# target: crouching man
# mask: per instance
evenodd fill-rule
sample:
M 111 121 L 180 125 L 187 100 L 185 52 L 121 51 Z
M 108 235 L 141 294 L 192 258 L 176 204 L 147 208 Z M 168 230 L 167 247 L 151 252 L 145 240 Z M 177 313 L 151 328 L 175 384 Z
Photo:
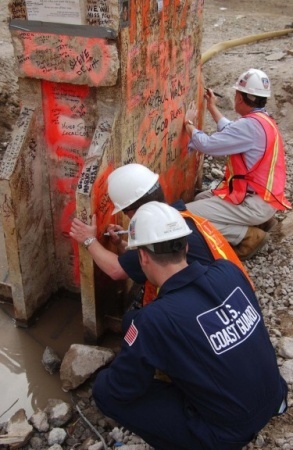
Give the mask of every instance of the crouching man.
M 109 366 L 98 373 L 93 390 L 94 401 L 102 412 L 141 437 L 157 450 L 216 450 L 240 450 L 265 426 L 272 416 L 283 413 L 286 409 L 287 384 L 279 374 L 275 353 L 270 341 L 257 300 L 249 282 L 240 269 L 228 260 L 217 260 L 209 266 L 202 266 L 197 260 L 188 265 L 186 261 L 187 237 L 191 231 L 179 212 L 167 204 L 156 202 L 149 202 L 138 209 L 130 222 L 128 232 L 128 249 L 138 248 L 141 267 L 149 281 L 160 288 L 156 300 L 133 314 L 119 354 Z M 168 376 L 171 382 L 159 380 L 154 377 L 157 368 Z

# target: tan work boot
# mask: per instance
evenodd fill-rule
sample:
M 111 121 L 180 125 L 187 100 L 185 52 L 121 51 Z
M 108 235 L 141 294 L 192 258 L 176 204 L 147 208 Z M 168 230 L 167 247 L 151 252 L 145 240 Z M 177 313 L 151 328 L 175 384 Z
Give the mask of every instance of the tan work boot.
M 277 225 L 279 223 L 277 219 L 273 217 L 272 218 L 265 222 L 259 225 L 256 226 L 266 232 L 272 231 Z
M 241 242 L 237 246 L 233 247 L 235 252 L 240 260 L 246 260 L 252 258 L 258 250 L 260 250 L 266 243 L 268 239 L 268 234 L 260 228 L 256 227 L 248 227 L 247 233 Z

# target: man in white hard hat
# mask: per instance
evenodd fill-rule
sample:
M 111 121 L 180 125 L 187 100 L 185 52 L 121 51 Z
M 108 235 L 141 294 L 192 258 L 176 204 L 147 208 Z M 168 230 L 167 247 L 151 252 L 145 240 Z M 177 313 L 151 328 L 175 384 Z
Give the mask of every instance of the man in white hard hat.
M 129 277 L 138 284 L 142 284 L 142 288 L 138 295 L 137 306 L 144 305 L 153 300 L 156 292 L 156 287 L 147 282 L 139 263 L 137 252 L 126 251 L 126 241 L 115 232 L 121 230 L 121 226 L 109 224 L 108 231 L 113 244 L 117 246 L 118 255 L 104 247 L 97 239 L 97 227 L 95 214 L 91 225 L 87 224 L 76 218 L 72 222 L 70 234 L 77 242 L 85 245 L 99 268 L 114 280 L 123 280 Z M 165 197 L 159 179 L 159 175 L 142 165 L 134 163 L 117 168 L 108 176 L 108 194 L 114 205 L 113 215 L 122 212 L 131 218 L 140 206 L 151 201 L 165 202 Z M 209 265 L 219 258 L 230 259 L 244 271 L 245 270 L 239 259 L 226 240 L 207 220 L 200 217 L 192 216 L 186 209 L 184 202 L 180 200 L 174 204 L 184 217 L 193 232 L 188 239 L 189 248 L 187 258 L 189 263 L 196 260 L 205 265 Z
M 251 257 L 267 243 L 268 231 L 278 222 L 273 217 L 277 210 L 291 209 L 291 204 L 285 197 L 286 171 L 284 149 L 282 139 L 276 123 L 268 114 L 265 109 L 266 101 L 271 95 L 271 88 L 269 78 L 263 71 L 256 69 L 250 69 L 241 75 L 234 86 L 235 91 L 235 111 L 242 117 L 233 123 L 223 116 L 216 106 L 216 97 L 210 89 L 205 95 L 208 110 L 217 124 L 217 132 L 209 136 L 196 128 L 194 124 L 197 116 L 197 111 L 195 105 L 191 104 L 185 115 L 185 126 L 190 138 L 189 149 L 196 149 L 202 153 L 216 157 L 227 156 L 225 177 L 216 189 L 204 191 L 196 196 L 194 202 L 187 204 L 187 208 L 195 214 L 204 216 L 218 228 L 234 248 L 240 259 L 244 260 Z
M 110 366 L 98 372 L 93 388 L 93 396 L 98 407 L 104 414 L 138 435 L 157 450 L 240 450 L 265 426 L 272 416 L 281 414 L 286 410 L 287 384 L 280 375 L 274 350 L 265 327 L 259 305 L 250 284 L 239 268 L 229 261 L 221 259 L 206 267 L 195 261 L 189 265 L 186 260 L 187 237 L 192 233 L 178 211 L 170 206 L 159 202 L 149 202 L 139 208 L 131 220 L 128 229 L 128 248 L 138 249 L 141 266 L 148 279 L 160 288 L 156 300 L 130 316 L 131 320 L 119 353 Z M 155 379 L 156 368 L 169 376 L 169 382 Z

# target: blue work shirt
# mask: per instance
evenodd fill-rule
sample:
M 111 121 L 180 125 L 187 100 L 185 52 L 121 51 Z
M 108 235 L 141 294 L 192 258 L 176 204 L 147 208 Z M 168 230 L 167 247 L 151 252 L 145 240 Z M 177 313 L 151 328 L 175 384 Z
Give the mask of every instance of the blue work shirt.
M 189 150 L 197 150 L 207 155 L 218 157 L 242 153 L 243 157 L 248 169 L 250 169 L 264 154 L 266 147 L 267 138 L 264 128 L 258 121 L 253 118 L 244 116 L 234 121 L 230 121 L 225 117 L 221 117 L 217 124 L 217 132 L 209 135 L 195 128 L 192 133 L 190 141 L 188 145 Z M 255 108 L 251 112 L 260 112 L 267 114 L 264 108 Z

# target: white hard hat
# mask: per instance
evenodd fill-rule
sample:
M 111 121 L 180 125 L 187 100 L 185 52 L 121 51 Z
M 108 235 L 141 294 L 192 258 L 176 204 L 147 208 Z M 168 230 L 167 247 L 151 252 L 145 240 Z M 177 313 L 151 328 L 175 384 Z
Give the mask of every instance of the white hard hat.
M 175 240 L 186 236 L 192 233 L 186 222 L 179 212 L 174 208 L 164 203 L 155 201 L 151 201 L 139 207 L 129 223 L 128 232 L 128 249 L 134 249 L 140 246 L 146 246 L 153 244 Z
M 249 70 L 241 74 L 233 88 L 237 90 L 254 96 L 265 97 L 271 97 L 271 88 L 269 79 L 265 72 L 257 69 L 249 69 Z
M 111 173 L 108 178 L 108 194 L 114 205 L 113 215 L 126 208 L 135 202 L 149 192 L 151 188 L 155 185 L 159 177 L 159 175 L 153 172 L 143 165 L 133 163 L 118 168 Z

